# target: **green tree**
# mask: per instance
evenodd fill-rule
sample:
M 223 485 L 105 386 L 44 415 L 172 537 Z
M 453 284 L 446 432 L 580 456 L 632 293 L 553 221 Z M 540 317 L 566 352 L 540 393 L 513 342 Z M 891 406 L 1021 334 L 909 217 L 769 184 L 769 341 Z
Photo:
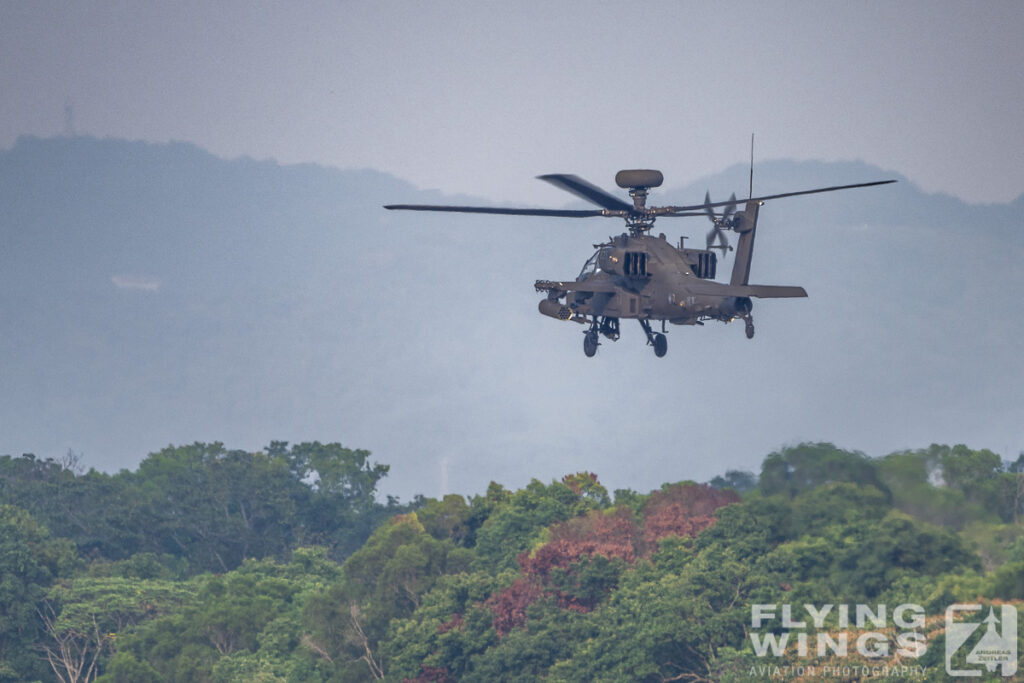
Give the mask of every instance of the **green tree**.
M 370 462 L 370 451 L 358 449 L 348 449 L 337 443 L 306 442 L 289 446 L 284 442 L 273 442 L 266 451 L 269 458 L 287 463 L 293 481 L 305 486 L 296 498 L 297 542 L 303 545 L 327 546 L 335 559 L 342 560 L 360 548 L 375 528 L 389 517 L 409 509 L 400 507 L 396 500 L 389 498 L 387 506 L 379 504 L 375 497 L 377 485 L 388 472 L 389 466 Z
M 795 538 L 808 534 L 819 533 L 833 523 L 849 527 L 873 523 L 883 518 L 892 508 L 886 495 L 872 485 L 859 486 L 854 484 L 842 482 L 825 484 L 802 494 L 793 499 L 790 504 L 790 517 L 788 535 Z
M 719 475 L 713 478 L 709 483 L 710 486 L 719 489 L 731 488 L 741 494 L 744 494 L 755 489 L 758 483 L 758 477 L 753 473 L 748 471 L 728 470 L 724 475 Z
M 380 657 L 387 665 L 388 676 L 395 680 L 414 679 L 427 670 L 442 671 L 454 680 L 463 680 L 471 668 L 473 658 L 481 655 L 498 642 L 493 612 L 484 605 L 491 595 L 511 584 L 516 577 L 516 572 L 508 570 L 493 576 L 486 572 L 448 574 L 439 578 L 433 589 L 423 596 L 420 607 L 410 616 L 392 620 L 389 625 L 387 636 L 380 646 Z
M 561 481 L 583 500 L 598 508 L 605 508 L 611 505 L 611 499 L 605 487 L 601 485 L 596 474 L 589 472 L 579 472 L 564 476 Z
M 162 683 L 163 677 L 148 663 L 139 661 L 131 651 L 122 651 L 114 654 L 108 664 L 107 672 L 96 680 L 103 683 Z
M 542 537 L 543 530 L 552 523 L 563 521 L 607 504 L 607 495 L 590 495 L 581 489 L 578 493 L 565 483 L 555 482 L 547 486 L 535 479 L 523 489 L 509 495 L 507 499 L 496 503 L 493 509 L 477 533 L 475 550 L 481 568 L 495 570 L 516 567 L 518 555 L 534 546 Z M 497 498 L 503 492 L 489 489 L 488 496 Z
M 986 597 L 1004 600 L 1024 600 L 1024 562 L 1012 562 L 1003 565 L 994 571 L 989 580 L 989 585 L 985 591 Z
M 894 505 L 908 513 L 934 523 L 959 528 L 973 521 L 993 522 L 999 520 L 1011 522 L 1018 518 L 1024 499 L 1024 487 L 1016 473 L 1006 471 L 1000 457 L 988 450 L 974 451 L 963 445 L 948 446 L 934 444 L 926 449 L 894 453 L 882 458 L 878 463 L 881 476 L 894 493 Z
M 146 514 L 159 551 L 186 556 L 193 568 L 225 572 L 236 567 L 246 558 L 284 555 L 293 540 L 292 528 L 295 520 L 295 498 L 303 486 L 288 475 L 287 462 L 264 454 L 226 450 L 221 443 L 207 444 L 197 443 L 186 447 L 169 447 L 146 458 L 139 466 L 137 477 L 146 499 Z
M 890 454 L 878 460 L 879 475 L 893 493 L 893 506 L 915 517 L 934 524 L 958 528 L 971 519 L 978 519 L 983 513 L 979 507 L 968 502 L 961 491 L 948 488 L 941 477 L 941 462 L 926 451 L 906 451 Z
M 117 653 L 110 659 L 100 683 L 131 680 L 137 675 L 153 676 L 162 681 L 195 681 L 276 679 L 323 681 L 331 677 L 330 666 L 323 663 L 305 637 L 302 617 L 310 599 L 320 599 L 326 587 L 340 580 L 341 568 L 328 558 L 324 548 L 299 548 L 294 551 L 291 563 L 283 564 L 268 560 L 249 560 L 236 570 L 217 576 L 208 575 L 194 578 L 184 584 L 194 594 L 194 600 L 179 609 L 143 622 L 116 637 Z
M 379 679 L 385 671 L 378 651 L 391 620 L 408 617 L 420 606 L 422 598 L 443 575 L 467 571 L 472 559 L 471 551 L 456 546 L 450 539 L 438 540 L 425 531 L 415 512 L 395 518 L 377 530 L 362 548 L 346 560 L 343 570 L 344 579 L 326 590 L 321 599 L 310 602 L 306 611 L 310 647 L 332 663 L 359 661 L 359 667 L 339 666 L 343 671 L 347 668 L 352 676 L 356 670 Z
M 44 678 L 46 673 L 46 663 L 34 653 L 35 644 L 43 635 L 38 615 L 43 606 L 47 588 L 57 577 L 70 573 L 75 563 L 73 548 L 66 540 L 52 538 L 47 528 L 37 523 L 26 511 L 11 505 L 0 505 L 0 681 L 23 681 Z
M 45 634 L 40 646 L 55 675 L 62 681 L 90 681 L 98 674 L 102 656 L 113 650 L 118 634 L 146 619 L 151 619 L 194 602 L 196 596 L 187 584 L 158 580 L 129 579 L 118 577 L 81 577 L 60 581 L 51 588 L 39 611 Z
M 472 509 L 461 495 L 453 494 L 444 495 L 442 500 L 428 500 L 416 512 L 417 517 L 426 531 L 439 540 L 449 539 L 457 545 L 464 547 L 472 547 L 475 542 L 475 528 L 471 526 L 471 519 Z
M 472 656 L 469 665 L 460 674 L 457 680 L 467 683 L 487 683 L 491 681 L 506 681 L 510 683 L 526 683 L 545 679 L 553 664 L 572 655 L 575 644 L 593 634 L 592 626 L 585 616 L 577 612 L 560 608 L 553 600 L 545 598 L 531 605 L 528 609 L 529 628 L 514 630 L 483 652 Z M 563 680 L 554 675 L 553 680 Z
M 825 483 L 836 482 L 846 482 L 873 486 L 889 496 L 889 491 L 879 478 L 874 461 L 862 453 L 842 450 L 829 443 L 806 443 L 770 454 L 763 462 L 759 485 L 760 491 L 766 495 L 785 494 L 791 497 Z
M 412 510 L 416 505 L 401 506 L 392 498 L 383 506 L 375 500 L 376 486 L 389 467 L 369 461 L 369 451 L 347 449 L 338 444 L 273 442 L 266 450 L 253 453 L 227 449 L 220 443 L 171 446 L 145 457 L 136 472 L 122 471 L 112 476 L 91 470 L 83 474 L 80 459 L 73 454 L 61 460 L 0 456 L 0 501 L 22 506 L 55 534 L 72 540 L 83 557 L 93 561 L 122 561 L 140 553 L 168 554 L 187 559 L 189 571 L 228 571 L 248 558 L 285 557 L 294 545 L 325 545 L 339 561 L 359 548 L 377 525 L 396 513 Z
M 18 457 L 0 456 L 0 501 L 17 505 L 28 511 L 55 535 L 73 540 L 83 557 L 122 559 L 142 549 L 146 535 L 139 513 L 141 507 L 137 492 L 132 485 L 132 475 L 127 472 L 110 475 L 91 470 L 83 474 L 80 457 L 71 452 L 60 460 L 38 459 L 31 455 Z
M 742 643 L 744 622 L 749 618 L 746 601 L 757 583 L 751 581 L 750 569 L 723 548 L 708 548 L 696 555 L 684 566 L 673 571 L 654 565 L 641 564 L 623 576 L 621 585 L 605 604 L 586 616 L 587 624 L 578 628 L 584 634 L 590 628 L 593 632 L 588 637 L 575 639 L 571 655 L 552 663 L 549 675 L 552 680 L 577 681 L 622 681 L 706 680 L 720 647 Z

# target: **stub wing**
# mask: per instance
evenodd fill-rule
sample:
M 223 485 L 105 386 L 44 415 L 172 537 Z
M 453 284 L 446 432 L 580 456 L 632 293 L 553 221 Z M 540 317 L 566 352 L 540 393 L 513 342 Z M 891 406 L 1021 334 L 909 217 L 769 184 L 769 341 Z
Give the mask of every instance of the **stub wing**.
M 535 289 L 538 291 L 554 291 L 567 292 L 571 291 L 599 293 L 613 293 L 619 290 L 614 284 L 607 282 L 586 280 L 582 281 L 555 281 L 539 280 L 535 282 Z

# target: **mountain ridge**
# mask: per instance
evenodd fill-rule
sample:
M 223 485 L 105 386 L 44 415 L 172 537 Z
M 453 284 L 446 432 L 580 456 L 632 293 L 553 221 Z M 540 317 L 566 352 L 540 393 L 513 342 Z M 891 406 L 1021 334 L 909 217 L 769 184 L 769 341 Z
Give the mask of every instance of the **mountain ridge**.
M 216 442 L 256 450 L 273 440 L 343 442 L 392 465 L 391 481 L 403 498 L 449 485 L 461 491 L 483 490 L 490 479 L 518 485 L 523 471 L 553 477 L 585 468 L 615 486 L 647 487 L 642 469 L 683 468 L 653 479 L 706 478 L 759 459 L 784 443 L 825 439 L 874 453 L 924 446 L 917 438 L 967 443 L 1012 455 L 1024 437 L 1012 427 L 1022 408 L 1012 380 L 1024 373 L 1014 348 L 1022 305 L 1006 293 L 1020 290 L 1021 204 L 977 205 L 919 191 L 912 182 L 766 203 L 752 276 L 760 283 L 805 285 L 809 301 L 758 304 L 755 343 L 725 325 L 671 329 L 669 356 L 658 365 L 632 324 L 618 343 L 603 345 L 596 359 L 583 359 L 578 330 L 536 314 L 535 278 L 571 279 L 590 253 L 590 243 L 622 228 L 606 222 L 387 212 L 387 203 L 487 203 L 477 198 L 418 189 L 388 173 L 217 157 L 192 144 L 28 136 L 0 154 L 0 287 L 2 378 L 0 453 L 32 452 L 57 458 L 71 448 L 102 470 L 126 467 L 167 443 Z M 866 163 L 764 161 L 755 165 L 755 194 L 891 177 Z M 748 167 L 738 164 L 708 179 L 653 194 L 651 203 L 702 201 L 705 188 L 718 200 L 747 185 Z M 662 219 L 654 230 L 689 232 L 698 243 L 708 224 Z M 619 388 L 645 377 L 647 400 L 637 403 Z M 629 467 L 621 454 L 643 450 L 643 468 Z M 792 408 L 785 416 L 771 417 L 780 401 Z M 835 418 L 844 411 L 859 417 L 851 425 Z M 909 410 L 901 425 L 889 415 Z M 940 415 L 945 429 L 929 429 Z

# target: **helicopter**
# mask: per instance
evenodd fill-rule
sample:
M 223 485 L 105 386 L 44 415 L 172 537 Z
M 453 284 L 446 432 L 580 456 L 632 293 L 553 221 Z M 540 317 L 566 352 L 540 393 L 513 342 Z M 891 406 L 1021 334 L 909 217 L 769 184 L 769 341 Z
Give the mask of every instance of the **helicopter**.
M 537 177 L 600 207 L 596 209 L 572 210 L 405 204 L 385 205 L 384 209 L 576 218 L 617 217 L 625 220 L 627 231 L 598 245 L 574 281 L 536 280 L 534 289 L 547 295 L 538 305 L 540 314 L 585 326 L 583 347 L 586 357 L 595 356 L 602 336 L 611 341 L 619 340 L 621 319 L 637 319 L 657 358 L 667 354 L 666 324 L 699 326 L 712 319 L 726 323 L 742 318 L 748 340 L 754 337 L 752 298 L 791 298 L 808 296 L 803 287 L 749 284 L 749 276 L 759 210 L 765 201 L 788 197 L 888 184 L 896 180 L 874 181 L 753 197 L 753 165 L 751 167 L 750 191 L 741 212 L 734 192 L 728 201 L 712 202 L 708 192 L 702 204 L 656 207 L 647 206 L 648 190 L 662 186 L 664 178 L 660 171 L 648 169 L 621 170 L 614 177 L 619 188 L 628 191 L 632 204 L 572 174 L 550 174 Z M 662 217 L 706 217 L 712 224 L 704 249 L 685 248 L 683 236 L 675 246 L 662 234 L 650 235 L 656 219 Z M 719 251 L 723 257 L 733 249 L 725 235 L 729 231 L 739 234 L 729 284 L 716 281 Z M 655 331 L 652 322 L 660 322 L 660 331 Z

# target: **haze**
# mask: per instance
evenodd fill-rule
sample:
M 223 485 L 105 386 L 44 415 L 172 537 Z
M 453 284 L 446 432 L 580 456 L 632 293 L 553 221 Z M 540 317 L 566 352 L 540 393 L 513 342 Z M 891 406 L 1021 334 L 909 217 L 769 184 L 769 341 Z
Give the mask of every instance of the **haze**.
M 215 162 L 190 146 L 94 146 L 87 139 L 67 158 L 139 161 L 139 177 L 159 177 L 152 164 L 179 163 L 216 186 L 201 200 L 150 185 L 105 207 L 86 193 L 48 199 L 66 220 L 49 223 L 37 213 L 0 223 L 6 284 L 1 325 L 0 453 L 59 456 L 70 447 L 99 469 L 133 468 L 148 450 L 199 440 L 223 440 L 229 448 L 260 448 L 271 439 L 340 441 L 392 466 L 390 493 L 479 492 L 491 478 L 512 486 L 581 469 L 595 470 L 611 488 L 711 477 L 729 468 L 754 468 L 770 450 L 806 439 L 825 439 L 875 455 L 938 441 L 992 449 L 1011 459 L 1024 447 L 1020 336 L 1024 136 L 1024 4 L 1015 2 L 785 3 L 493 3 L 328 2 L 295 4 L 0 3 L 0 147 L 11 152 L 5 161 L 58 158 L 60 144 L 17 143 L 20 137 L 184 141 L 225 159 L 269 159 L 277 163 Z M 574 200 L 533 177 L 544 172 L 573 172 L 609 189 L 619 168 L 661 168 L 667 183 L 653 204 L 690 202 L 745 189 L 751 131 L 756 133 L 755 193 L 899 176 L 896 186 L 766 206 L 753 265 L 757 283 L 807 286 L 811 299 L 757 307 L 758 338 L 748 343 L 738 326 L 673 329 L 667 358 L 655 360 L 632 323 L 594 359 L 583 359 L 579 332 L 537 314 L 533 278 L 570 278 L 612 226 L 384 213 L 382 202 L 471 202 L 563 207 Z M 203 345 L 166 348 L 173 324 L 219 324 Z M 279 256 L 295 269 L 313 263 L 305 279 L 261 278 L 253 260 Z M 31 253 L 15 251 L 29 226 L 66 231 Z M 265 332 L 268 351 L 231 366 L 237 344 Z M 180 265 L 200 258 L 206 238 L 227 250 L 226 267 L 205 253 L 195 273 Z M 116 393 L 89 395 L 110 368 L 117 371 Z M 134 310 L 127 334 L 113 339 L 107 322 Z M 370 259 L 347 271 L 336 264 L 355 247 Z M 701 240 L 705 225 L 657 226 Z M 125 183 L 131 172 L 112 162 L 101 177 Z M 262 194 L 241 181 L 275 179 Z M 191 221 L 179 233 L 169 212 Z M 88 224 L 66 219 L 80 209 Z
M 3 2 L 0 10 L 0 146 L 9 147 L 21 134 L 52 135 L 71 125 L 79 133 L 150 141 L 189 140 L 217 154 L 388 171 L 419 186 L 503 201 L 564 202 L 557 191 L 533 180 L 541 172 L 573 172 L 601 181 L 628 167 L 656 167 L 683 184 L 747 159 L 750 132 L 757 133 L 757 158 L 862 160 L 906 174 L 927 191 L 942 191 L 972 202 L 1009 201 L 1024 189 L 1024 71 L 1024 4 L 1012 1 L 830 2 L 513 2 L 313 2 L 293 3 Z

